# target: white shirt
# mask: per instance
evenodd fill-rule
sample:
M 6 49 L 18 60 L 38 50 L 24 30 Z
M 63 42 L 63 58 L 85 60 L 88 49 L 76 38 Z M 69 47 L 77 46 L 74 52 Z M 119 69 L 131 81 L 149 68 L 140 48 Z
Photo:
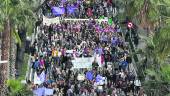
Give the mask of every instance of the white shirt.
M 135 86 L 141 86 L 141 84 L 140 80 L 135 80 L 134 83 Z
M 59 58 L 60 57 L 61 57 L 62 54 L 60 50 L 58 53 Z
M 125 79 L 125 75 L 124 72 L 120 72 L 119 74 L 121 75 L 121 78 Z
M 107 2 L 105 2 L 103 3 L 104 7 L 107 7 Z
M 43 56 L 47 56 L 47 52 L 45 50 L 43 53 Z

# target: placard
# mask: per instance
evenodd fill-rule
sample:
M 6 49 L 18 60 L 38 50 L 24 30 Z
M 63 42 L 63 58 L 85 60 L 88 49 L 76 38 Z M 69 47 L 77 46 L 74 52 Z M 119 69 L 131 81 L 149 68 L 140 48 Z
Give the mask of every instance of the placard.
M 73 68 L 92 68 L 92 62 L 94 61 L 94 57 L 88 57 L 84 58 L 75 58 L 75 60 L 72 60 L 73 66 Z
M 78 74 L 77 79 L 77 80 L 81 81 L 85 80 L 85 75 L 83 74 Z
M 48 96 L 51 95 L 49 96 L 53 95 L 54 90 L 53 89 L 45 88 L 45 96 Z

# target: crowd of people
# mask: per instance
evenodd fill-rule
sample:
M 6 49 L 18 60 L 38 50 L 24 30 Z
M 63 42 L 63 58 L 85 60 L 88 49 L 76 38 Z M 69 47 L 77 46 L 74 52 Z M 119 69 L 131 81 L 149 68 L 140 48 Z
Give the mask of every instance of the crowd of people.
M 47 96 L 92 96 L 108 96 L 106 95 L 114 96 L 118 96 L 123 93 L 127 96 L 130 93 L 136 94 L 140 93 L 139 90 L 143 90 L 140 87 L 141 85 L 139 81 L 131 71 L 129 66 L 132 62 L 128 46 L 125 41 L 123 33 L 121 30 L 120 26 L 116 24 L 111 26 L 111 30 L 98 32 L 96 25 L 104 29 L 107 29 L 107 22 L 100 22 L 93 20 L 88 21 L 63 21 L 58 24 L 52 24 L 49 26 L 45 25 L 41 28 L 41 32 L 38 35 L 38 37 L 33 44 L 30 49 L 32 57 L 32 67 L 34 70 L 35 75 L 34 76 L 33 89 L 36 96 L 44 96 L 41 94 L 48 94 Z M 91 65 L 91 68 L 74 68 L 74 64 L 73 64 L 72 60 L 76 60 L 76 58 L 88 58 L 91 57 L 95 57 Z M 73 50 L 70 53 L 69 50 Z M 95 59 L 99 57 L 99 60 Z M 48 92 L 53 92 L 49 94 Z
M 50 11 L 52 6 L 63 6 L 67 9 L 67 6 L 77 6 L 77 10 L 72 14 L 70 14 L 65 11 L 64 17 L 85 18 L 90 18 L 89 20 L 81 21 L 65 21 L 63 20 L 58 23 L 53 24 L 49 25 L 45 24 L 46 25 L 39 26 L 40 32 L 37 33 L 37 37 L 34 42 L 30 47 L 30 53 L 32 57 L 31 62 L 31 66 L 33 70 L 34 75 L 32 76 L 33 80 L 28 82 L 32 87 L 34 96 L 136 96 L 143 96 L 144 92 L 141 86 L 141 84 L 136 75 L 132 71 L 130 67 L 132 63 L 132 57 L 131 57 L 128 43 L 128 38 L 132 38 L 127 33 L 122 30 L 118 22 L 110 23 L 106 21 L 98 21 L 94 19 L 99 18 L 102 16 L 107 17 L 112 17 L 116 11 L 116 7 L 112 0 L 94 0 L 93 5 L 87 3 L 91 0 L 78 0 L 75 2 L 68 2 L 64 0 L 49 0 L 46 4 L 43 9 L 44 15 L 46 15 L 48 8 Z
M 93 1 L 89 0 L 75 0 L 73 1 L 69 0 L 71 1 L 67 0 L 69 1 L 63 0 L 49 0 L 45 5 L 44 3 L 43 13 L 47 16 L 54 16 L 54 14 L 52 12 L 52 7 L 64 7 L 65 9 L 65 14 L 61 15 L 63 16 L 68 18 L 68 17 L 85 18 L 96 18 L 96 19 L 101 17 L 102 16 L 108 17 L 112 17 L 116 15 L 117 13 L 117 7 L 114 2 L 111 1 L 113 0 L 91 0 Z M 73 13 L 70 13 L 68 8 L 69 6 L 73 6 L 77 8 L 76 9 Z

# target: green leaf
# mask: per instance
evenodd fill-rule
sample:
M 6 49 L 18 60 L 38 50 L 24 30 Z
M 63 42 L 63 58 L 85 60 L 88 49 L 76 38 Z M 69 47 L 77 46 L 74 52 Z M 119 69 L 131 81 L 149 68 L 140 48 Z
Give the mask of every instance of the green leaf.
M 12 80 L 7 80 L 7 86 L 9 86 L 13 94 L 15 94 L 21 91 L 23 88 L 24 87 L 19 80 L 10 79 Z
M 14 31 L 13 30 L 12 35 L 14 38 L 16 42 L 17 43 L 21 46 L 22 43 L 20 38 L 18 32 Z
M 152 76 L 156 76 L 158 74 L 152 69 L 147 69 L 146 72 L 147 75 Z
M 170 0 L 161 0 L 168 6 L 170 6 Z
M 169 82 L 170 84 L 170 65 L 168 64 L 164 65 L 161 69 L 161 73 L 164 81 Z
M 158 12 L 152 8 L 152 10 L 151 8 L 149 12 L 148 13 L 148 17 L 150 21 L 154 21 L 158 20 L 159 16 Z

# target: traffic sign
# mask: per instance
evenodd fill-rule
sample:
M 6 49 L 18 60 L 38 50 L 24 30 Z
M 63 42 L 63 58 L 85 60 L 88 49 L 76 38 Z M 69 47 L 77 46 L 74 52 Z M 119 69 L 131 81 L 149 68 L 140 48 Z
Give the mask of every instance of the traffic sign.
M 133 27 L 133 23 L 132 22 L 128 22 L 128 28 L 132 28 Z

